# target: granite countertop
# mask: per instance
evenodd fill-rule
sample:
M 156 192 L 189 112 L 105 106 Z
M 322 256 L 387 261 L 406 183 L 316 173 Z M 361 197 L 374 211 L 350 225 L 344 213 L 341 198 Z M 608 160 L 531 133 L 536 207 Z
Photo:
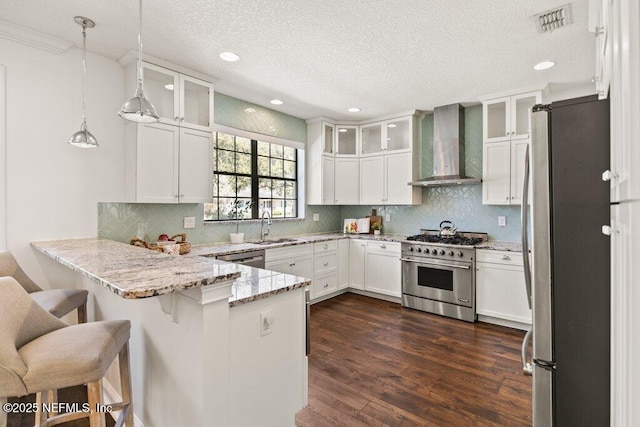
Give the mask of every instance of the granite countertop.
M 100 238 L 86 238 L 65 240 L 33 242 L 31 244 L 34 248 L 73 270 L 78 272 L 124 298 L 131 299 L 152 297 L 194 287 L 204 286 L 235 279 L 241 276 L 241 272 L 235 264 L 220 262 L 213 263 L 203 259 L 173 256 L 126 244 Z
M 505 251 L 522 252 L 522 244 L 517 242 L 508 242 L 492 241 L 488 241 L 481 244 L 474 246 L 478 249 L 496 250 Z
M 273 238 L 274 243 L 264 244 L 259 244 L 254 241 L 249 241 L 239 244 L 224 243 L 193 246 L 191 252 L 184 256 L 199 256 L 212 257 L 258 250 L 261 249 L 270 249 L 280 247 L 313 243 L 332 240 L 347 239 L 359 239 L 400 242 L 406 240 L 407 235 L 391 234 L 383 234 L 379 235 L 365 234 L 325 233 L 327 234 L 319 234 L 284 237 Z M 280 243 L 276 241 L 282 238 L 289 240 Z

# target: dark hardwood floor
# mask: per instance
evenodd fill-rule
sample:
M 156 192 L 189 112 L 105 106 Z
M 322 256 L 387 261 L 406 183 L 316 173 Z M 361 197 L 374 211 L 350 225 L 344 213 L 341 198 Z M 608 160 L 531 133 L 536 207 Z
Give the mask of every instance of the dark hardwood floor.
M 403 426 L 420 425 L 443 426 L 531 426 L 531 378 L 521 374 L 520 347 L 525 332 L 482 323 L 473 324 L 404 308 L 397 304 L 348 293 L 311 306 L 311 353 L 309 357 L 309 404 L 295 416 L 297 426 Z

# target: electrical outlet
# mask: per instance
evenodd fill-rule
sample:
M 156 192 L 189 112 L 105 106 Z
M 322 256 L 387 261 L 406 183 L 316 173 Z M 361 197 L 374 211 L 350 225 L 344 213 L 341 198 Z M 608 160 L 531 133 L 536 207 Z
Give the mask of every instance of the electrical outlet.
M 385 216 L 385 221 L 387 222 L 391 221 L 391 218 L 389 213 L 386 213 Z
M 498 216 L 498 226 L 503 227 L 507 226 L 506 225 L 506 217 L 504 216 Z
M 272 311 L 270 310 L 265 312 L 260 313 L 260 336 L 264 336 L 272 333 L 273 327 L 275 320 L 275 318 Z
M 314 213 L 313 216 L 313 220 L 314 222 L 318 222 L 320 219 L 319 213 Z
M 184 217 L 183 223 L 183 227 L 186 229 L 191 228 L 195 228 L 195 217 Z

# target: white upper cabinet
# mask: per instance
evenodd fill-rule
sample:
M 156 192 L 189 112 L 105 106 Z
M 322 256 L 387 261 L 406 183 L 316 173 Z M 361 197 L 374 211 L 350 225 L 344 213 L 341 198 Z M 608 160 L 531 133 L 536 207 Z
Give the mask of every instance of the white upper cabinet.
M 157 112 L 160 117 L 159 122 L 167 124 L 176 125 L 206 131 L 211 131 L 213 122 L 213 103 L 214 89 L 211 83 L 149 63 L 143 61 L 142 68 L 144 79 L 144 89 L 146 97 L 156 108 Z
M 336 156 L 358 156 L 358 143 L 359 127 L 350 125 L 336 125 L 337 132 L 336 141 Z
M 127 200 L 131 202 L 152 203 L 200 203 L 209 202 L 212 197 L 212 142 L 211 133 L 162 124 L 131 124 L 126 125 L 127 138 L 126 159 Z
M 359 202 L 359 160 L 356 158 L 343 158 L 337 157 L 335 160 L 335 169 L 334 174 L 335 178 L 334 183 L 334 190 L 335 198 L 334 203 L 338 205 L 357 205 Z
M 530 124 L 531 108 L 535 105 L 543 102 L 543 90 L 506 96 L 482 98 L 483 112 L 483 204 L 500 205 L 522 204 L 522 190 L 526 149 L 530 142 Z
M 323 146 L 322 153 L 325 155 L 333 155 L 334 151 L 335 125 L 329 123 L 323 122 L 322 125 L 322 136 Z
M 542 93 L 538 91 L 509 96 L 483 101 L 483 142 L 497 142 L 506 140 L 521 139 L 528 138 L 530 131 L 530 116 L 529 111 L 532 106 L 542 102 Z
M 370 155 L 381 154 L 383 150 L 383 128 L 382 123 L 376 123 L 372 124 L 363 125 L 360 127 L 361 137 L 361 155 Z
M 394 152 L 409 151 L 413 149 L 414 137 L 413 116 L 396 119 L 363 125 L 360 127 L 361 131 L 361 156 L 379 155 L 388 152 Z

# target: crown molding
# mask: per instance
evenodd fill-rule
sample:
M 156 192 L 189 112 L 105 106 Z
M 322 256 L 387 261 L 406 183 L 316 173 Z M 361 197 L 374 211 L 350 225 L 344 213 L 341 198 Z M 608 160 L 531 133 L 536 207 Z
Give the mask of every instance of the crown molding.
M 214 84 L 220 80 L 213 76 L 208 75 L 159 58 L 147 54 L 143 52 L 142 56 L 142 60 L 149 63 L 199 79 Z M 117 62 L 124 68 L 127 68 L 131 64 L 135 64 L 138 57 L 138 53 L 136 49 L 132 49 L 123 55 Z
M 0 19 L 0 37 L 9 40 L 26 45 L 57 54 L 59 54 L 65 51 L 73 45 L 70 41 L 55 37 L 8 22 Z

